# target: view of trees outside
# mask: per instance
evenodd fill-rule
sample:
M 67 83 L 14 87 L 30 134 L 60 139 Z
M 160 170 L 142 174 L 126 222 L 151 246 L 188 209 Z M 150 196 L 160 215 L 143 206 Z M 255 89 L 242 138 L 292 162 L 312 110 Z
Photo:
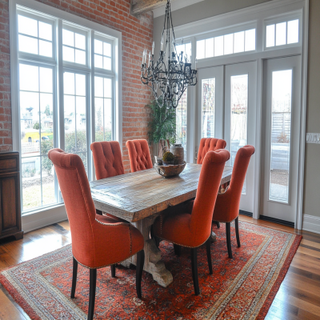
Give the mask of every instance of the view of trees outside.
M 288 202 L 289 194 L 289 179 L 290 155 L 291 116 L 292 92 L 292 70 L 285 70 L 281 71 L 276 71 L 272 73 L 272 104 L 271 108 L 272 113 L 271 134 L 271 147 L 270 174 L 269 199 L 275 201 Z
M 210 138 L 215 136 L 215 78 L 210 78 L 212 79 L 203 79 L 202 82 L 202 138 Z

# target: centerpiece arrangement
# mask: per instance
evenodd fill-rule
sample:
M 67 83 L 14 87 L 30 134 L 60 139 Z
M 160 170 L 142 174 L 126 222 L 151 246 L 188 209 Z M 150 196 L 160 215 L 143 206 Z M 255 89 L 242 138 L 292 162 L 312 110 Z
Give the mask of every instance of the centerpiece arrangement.
M 186 163 L 184 160 L 184 152 L 183 147 L 179 144 L 175 144 L 171 147 L 171 151 L 173 151 L 173 153 L 169 151 L 165 152 L 162 159 L 157 157 L 157 161 L 154 165 L 155 170 L 161 175 L 165 177 L 170 177 L 179 175 L 184 169 L 186 165 Z

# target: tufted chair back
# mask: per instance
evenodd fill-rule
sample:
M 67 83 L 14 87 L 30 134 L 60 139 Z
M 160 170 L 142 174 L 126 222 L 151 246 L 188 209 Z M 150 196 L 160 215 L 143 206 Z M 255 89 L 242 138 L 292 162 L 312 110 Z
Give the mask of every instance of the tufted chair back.
M 122 161 L 122 157 L 119 142 L 113 141 L 108 142 L 104 141 L 102 142 L 95 142 L 90 145 L 90 148 L 93 154 L 94 165 L 96 174 L 96 177 L 98 180 L 122 174 L 124 174 L 124 169 Z
M 128 149 L 129 154 L 131 171 L 134 172 L 148 169 L 153 168 L 153 165 L 151 160 L 149 148 L 147 140 L 143 139 L 139 139 L 141 140 L 129 140 L 125 143 Z
M 215 151 L 219 149 L 224 149 L 226 146 L 226 141 L 222 139 L 210 138 L 202 138 L 200 142 L 199 149 L 198 153 L 197 164 L 202 164 L 203 161 L 208 151 Z

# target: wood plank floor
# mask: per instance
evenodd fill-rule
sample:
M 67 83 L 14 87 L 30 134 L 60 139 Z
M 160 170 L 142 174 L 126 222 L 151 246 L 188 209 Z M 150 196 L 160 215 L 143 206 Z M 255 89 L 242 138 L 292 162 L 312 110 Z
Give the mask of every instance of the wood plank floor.
M 273 302 L 265 319 L 270 320 L 320 320 L 320 235 L 302 231 L 303 239 L 294 258 L 287 274 Z M 63 222 L 25 234 L 23 240 L 11 241 L 5 239 L 0 241 L 0 271 L 6 268 L 42 255 L 71 243 L 70 231 L 68 222 Z M 0 285 L 0 320 L 26 320 L 30 318 L 25 313 L 12 299 Z M 256 220 L 244 216 L 240 216 L 240 220 L 275 229 L 293 233 L 295 229 L 260 220 Z

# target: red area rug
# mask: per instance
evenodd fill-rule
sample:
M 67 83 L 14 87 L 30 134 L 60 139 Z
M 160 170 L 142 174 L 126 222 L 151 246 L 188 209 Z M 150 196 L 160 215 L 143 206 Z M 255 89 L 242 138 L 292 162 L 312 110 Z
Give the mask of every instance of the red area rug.
M 215 229 L 217 240 L 211 247 L 214 274 L 209 276 L 205 247 L 198 249 L 198 262 L 199 282 L 201 293 L 198 297 L 194 295 L 191 271 L 190 252 L 186 249 L 182 249 L 181 257 L 175 256 L 172 244 L 163 241 L 160 246 L 166 267 L 173 273 L 174 282 L 166 288 L 160 287 L 148 273 L 144 272 L 142 282 L 142 301 L 136 297 L 135 286 L 135 270 L 118 267 L 116 278 L 111 278 L 109 267 L 98 270 L 95 313 L 95 319 L 245 319 L 263 319 L 266 315 L 274 297 L 286 273 L 301 240 L 301 236 L 258 226 L 240 221 L 241 248 L 237 248 L 234 230 L 232 230 L 232 241 L 233 259 L 228 259 L 225 236 L 225 228 Z M 32 319 L 85 319 L 88 310 L 89 278 L 89 270 L 79 266 L 75 300 L 70 298 L 72 267 L 71 245 L 3 271 L 0 276 L 0 282 Z

